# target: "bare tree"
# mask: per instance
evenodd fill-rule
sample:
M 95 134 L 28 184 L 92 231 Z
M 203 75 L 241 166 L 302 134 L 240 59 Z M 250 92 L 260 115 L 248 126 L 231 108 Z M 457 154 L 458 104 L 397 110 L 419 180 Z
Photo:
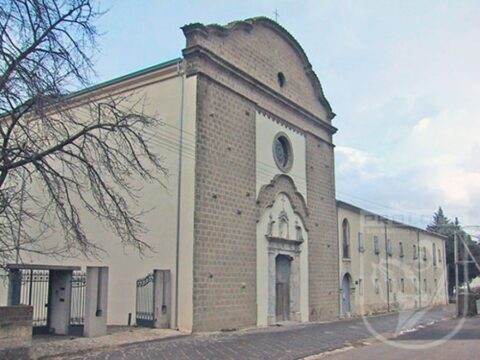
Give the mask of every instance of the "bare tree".
M 150 150 L 147 135 L 159 122 L 154 118 L 144 114 L 142 101 L 133 102 L 128 95 L 117 96 L 88 92 L 71 94 L 71 89 L 87 86 L 93 73 L 92 58 L 95 54 L 97 33 L 94 22 L 101 14 L 92 0 L 0 0 L 0 162 L 0 265 L 28 252 L 56 255 L 77 253 L 96 254 L 100 247 L 88 234 L 82 221 L 84 214 L 90 213 L 111 229 L 123 244 L 131 245 L 143 252 L 149 245 L 140 239 L 145 230 L 139 212 L 132 210 L 137 200 L 137 190 L 132 184 L 133 179 L 140 178 L 146 181 L 158 181 L 159 175 L 167 173 L 160 158 Z M 41 241 L 49 232 L 61 230 L 65 241 L 53 247 L 45 247 Z

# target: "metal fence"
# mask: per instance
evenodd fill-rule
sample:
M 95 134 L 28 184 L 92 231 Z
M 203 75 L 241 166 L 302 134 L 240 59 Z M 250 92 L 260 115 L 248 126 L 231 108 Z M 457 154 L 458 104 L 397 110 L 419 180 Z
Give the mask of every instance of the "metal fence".
M 25 270 L 21 270 L 21 276 L 20 281 L 21 285 L 20 294 L 20 304 L 33 306 L 33 327 L 46 327 L 48 320 L 48 308 L 49 286 L 49 270 L 37 270 L 27 269 Z
M 79 271 L 74 271 L 72 275 L 71 286 L 71 294 L 70 317 L 70 325 L 84 325 L 85 311 L 86 287 L 86 273 Z
M 136 323 L 140 326 L 144 326 L 153 327 L 155 319 L 154 318 L 154 310 L 155 306 L 154 301 L 154 273 L 150 273 L 143 278 L 137 280 L 136 285 Z

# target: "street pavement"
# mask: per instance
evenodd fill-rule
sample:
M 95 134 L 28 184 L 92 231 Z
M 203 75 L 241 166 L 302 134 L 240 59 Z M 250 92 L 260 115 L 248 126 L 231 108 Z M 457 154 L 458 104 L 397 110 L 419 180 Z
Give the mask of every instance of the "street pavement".
M 313 357 L 309 360 L 319 359 L 330 360 L 348 360 L 352 359 L 359 360 L 385 359 L 394 360 L 422 360 L 426 359 L 447 360 L 455 360 L 480 359 L 480 317 L 467 318 L 456 334 L 448 341 L 443 340 L 460 324 L 460 319 L 453 319 L 437 323 L 414 332 L 405 334 L 393 339 L 391 344 L 380 342 L 371 345 L 354 348 L 341 352 L 333 353 L 328 356 L 323 356 Z
M 195 335 L 169 340 L 153 341 L 127 346 L 116 347 L 108 350 L 90 354 L 86 354 L 64 358 L 75 359 L 176 359 L 270 359 L 299 359 L 323 352 L 344 347 L 372 337 L 371 328 L 380 334 L 389 333 L 398 333 L 413 326 L 411 322 L 404 319 L 415 319 L 415 326 L 428 324 L 451 316 L 451 308 L 435 308 L 424 313 L 420 312 L 413 314 L 409 312 L 384 315 L 325 323 L 314 323 L 274 327 L 227 334 L 215 334 Z

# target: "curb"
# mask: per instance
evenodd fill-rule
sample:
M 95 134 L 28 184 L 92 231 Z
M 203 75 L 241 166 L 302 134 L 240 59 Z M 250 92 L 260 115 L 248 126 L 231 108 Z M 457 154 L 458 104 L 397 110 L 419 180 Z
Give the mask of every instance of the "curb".
M 46 355 L 38 357 L 33 356 L 30 353 L 30 359 L 35 360 L 39 360 L 54 359 L 72 355 L 76 356 L 80 356 L 88 354 L 90 355 L 95 353 L 122 348 L 142 344 L 146 344 L 156 342 L 161 342 L 171 340 L 178 340 L 176 339 L 192 336 L 191 334 L 180 334 L 167 337 L 163 337 L 155 339 L 141 340 L 125 343 L 114 345 L 108 345 L 95 347 L 91 347 L 87 349 L 76 350 L 74 349 L 68 350 L 63 352 L 59 352 L 55 354 Z

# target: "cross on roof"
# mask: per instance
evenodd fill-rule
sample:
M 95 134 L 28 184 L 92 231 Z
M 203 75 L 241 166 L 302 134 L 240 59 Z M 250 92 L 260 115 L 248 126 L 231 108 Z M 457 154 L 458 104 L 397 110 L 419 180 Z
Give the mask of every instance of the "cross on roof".
M 279 14 L 277 9 L 275 9 L 274 13 L 275 17 L 275 21 L 278 22 L 278 20 Z

